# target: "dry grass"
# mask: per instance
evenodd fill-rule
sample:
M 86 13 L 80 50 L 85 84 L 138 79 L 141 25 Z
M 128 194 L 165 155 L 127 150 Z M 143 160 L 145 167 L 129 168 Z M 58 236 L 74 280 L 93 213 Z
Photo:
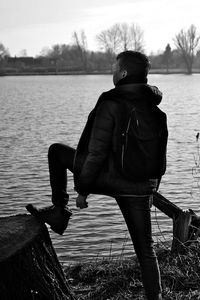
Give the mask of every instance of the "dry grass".
M 99 258 L 94 261 L 89 262 L 72 266 L 65 269 L 66 276 L 75 292 L 79 300 L 91 299 L 92 300 L 124 300 L 133 299 L 137 300 L 144 299 L 139 266 L 136 258 L 134 257 L 131 259 L 120 256 L 119 260 L 111 257 L 109 259 Z M 168 300 L 181 300 L 200 299 L 200 248 L 198 243 L 196 244 L 185 248 L 184 253 L 178 254 L 173 254 L 168 250 L 159 246 L 156 249 L 160 266 L 163 289 L 163 299 Z

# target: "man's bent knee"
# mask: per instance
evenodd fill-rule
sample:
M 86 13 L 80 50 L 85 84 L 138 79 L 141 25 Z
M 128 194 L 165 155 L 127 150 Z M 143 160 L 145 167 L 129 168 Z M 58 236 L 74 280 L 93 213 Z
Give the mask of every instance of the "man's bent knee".
M 50 145 L 48 152 L 48 157 L 53 157 L 57 156 L 59 151 L 60 147 L 61 144 L 57 143 L 53 143 L 55 144 Z

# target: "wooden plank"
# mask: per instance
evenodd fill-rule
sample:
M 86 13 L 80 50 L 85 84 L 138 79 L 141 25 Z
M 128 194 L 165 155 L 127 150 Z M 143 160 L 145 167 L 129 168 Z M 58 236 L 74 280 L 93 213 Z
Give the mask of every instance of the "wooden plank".
M 176 219 L 178 216 L 182 211 L 182 209 L 181 209 L 173 203 L 171 202 L 163 196 L 160 193 L 156 192 L 153 197 L 153 205 L 164 213 L 169 217 L 172 219 Z

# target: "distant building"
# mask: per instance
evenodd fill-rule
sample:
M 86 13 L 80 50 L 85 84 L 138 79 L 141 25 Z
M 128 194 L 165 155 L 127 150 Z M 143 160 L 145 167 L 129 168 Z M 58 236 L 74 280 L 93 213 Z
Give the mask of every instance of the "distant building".
M 7 62 L 9 64 L 15 65 L 16 64 L 21 64 L 25 66 L 30 66 L 34 65 L 34 58 L 32 57 L 18 57 L 14 56 L 16 57 L 8 57 Z

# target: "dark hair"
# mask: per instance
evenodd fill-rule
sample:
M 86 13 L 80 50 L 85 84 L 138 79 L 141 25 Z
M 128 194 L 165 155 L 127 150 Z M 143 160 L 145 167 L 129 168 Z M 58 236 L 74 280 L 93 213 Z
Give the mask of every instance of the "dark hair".
M 127 71 L 127 75 L 133 75 L 141 77 L 146 77 L 150 68 L 150 62 L 147 56 L 144 54 L 140 52 L 128 50 L 129 51 L 125 51 L 118 54 L 116 58 L 119 60 L 119 65 L 121 69 L 125 69 Z

